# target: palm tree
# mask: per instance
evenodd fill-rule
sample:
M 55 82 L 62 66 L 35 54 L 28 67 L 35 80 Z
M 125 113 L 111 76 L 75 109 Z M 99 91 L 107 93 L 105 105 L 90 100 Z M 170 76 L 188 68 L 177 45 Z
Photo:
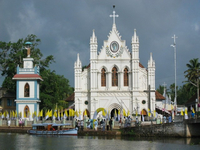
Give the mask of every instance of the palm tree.
M 186 73 L 185 77 L 189 80 L 185 82 L 191 83 L 187 85 L 188 89 L 188 91 L 189 89 L 192 94 L 194 91 L 197 91 L 197 97 L 199 100 L 199 84 L 200 68 L 200 63 L 198 62 L 198 58 L 194 58 L 196 59 L 193 59 L 189 61 L 191 63 L 185 65 L 188 67 L 188 71 L 187 69 L 184 73 Z M 195 87 L 193 86 L 194 84 L 197 88 L 197 90 L 195 90 Z M 200 103 L 199 101 L 198 103 Z
M 188 71 L 187 69 L 184 73 L 186 73 L 185 77 L 189 80 L 185 82 L 191 82 L 196 83 L 198 78 L 199 78 L 200 72 L 200 63 L 198 62 L 198 58 L 194 58 L 196 59 L 192 59 L 188 62 L 191 62 L 185 65 L 188 67 Z

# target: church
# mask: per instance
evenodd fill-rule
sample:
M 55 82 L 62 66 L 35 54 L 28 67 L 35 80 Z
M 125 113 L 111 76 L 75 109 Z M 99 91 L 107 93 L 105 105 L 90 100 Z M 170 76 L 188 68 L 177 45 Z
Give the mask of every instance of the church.
M 103 42 L 102 48 L 98 50 L 98 44 L 94 29 L 90 38 L 90 64 L 86 68 L 82 68 L 81 57 L 77 53 L 77 59 L 74 65 L 75 93 L 74 91 L 75 110 L 80 111 L 83 117 L 85 111 L 87 112 L 87 116 L 95 119 L 95 112 L 102 113 L 100 110 L 104 109 L 112 118 L 115 113 L 120 114 L 124 111 L 131 116 L 138 113 L 139 114 L 146 115 L 150 112 L 152 113 L 155 109 L 156 100 L 155 81 L 155 61 L 153 60 L 152 53 L 149 53 L 149 59 L 147 69 L 140 63 L 139 50 L 139 38 L 137 34 L 135 28 L 134 30 L 131 42 L 131 49 L 129 50 L 126 44 L 126 41 L 122 39 L 118 30 L 115 22 L 115 18 L 118 17 L 113 9 L 113 14 L 109 16 L 113 18 L 112 29 L 108 35 L 108 39 Z

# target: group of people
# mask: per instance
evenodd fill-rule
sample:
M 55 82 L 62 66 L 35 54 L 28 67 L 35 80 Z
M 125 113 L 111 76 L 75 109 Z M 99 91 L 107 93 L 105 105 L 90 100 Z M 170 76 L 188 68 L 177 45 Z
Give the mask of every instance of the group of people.
M 23 119 L 19 119 L 19 127 L 23 127 L 22 128 L 24 127 L 24 120 Z
M 83 127 L 84 125 L 83 120 L 77 120 L 76 118 L 75 123 L 75 129 L 76 127 L 79 132 L 80 130 L 83 131 Z
M 22 127 L 23 129 L 24 125 L 24 120 L 23 119 L 19 119 L 19 127 Z M 11 120 L 9 118 L 7 121 L 8 128 L 10 128 L 11 124 Z
M 94 122 L 95 128 L 96 131 L 98 127 L 99 126 L 103 132 L 104 130 L 105 132 L 105 127 L 107 131 L 110 130 L 112 131 L 113 122 L 112 118 L 110 119 L 102 119 L 100 122 L 100 119 L 99 119 Z
M 121 125 L 121 127 L 130 127 L 131 125 L 132 120 L 130 116 L 126 117 L 122 118 L 124 119 L 120 118 L 119 122 Z M 136 120 L 137 122 L 137 119 Z

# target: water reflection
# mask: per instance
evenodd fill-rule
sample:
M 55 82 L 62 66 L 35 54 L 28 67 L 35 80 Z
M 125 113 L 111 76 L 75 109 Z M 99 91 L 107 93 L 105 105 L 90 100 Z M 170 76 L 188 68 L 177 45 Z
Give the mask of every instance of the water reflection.
M 200 145 L 200 138 L 185 138 L 169 137 L 135 137 L 123 136 L 125 137 L 117 136 L 118 137 L 112 136 L 77 136 L 78 139 L 93 139 L 110 140 L 114 139 L 116 140 L 133 141 L 146 141 L 151 142 L 168 143 L 180 144 L 193 145 Z
M 97 136 L 65 136 L 59 135 L 55 136 L 51 135 L 40 135 L 16 134 L 0 133 L 0 147 L 2 150 L 7 149 L 17 150 L 20 149 L 47 149 L 66 149 L 71 150 L 75 149 L 86 150 L 90 149 L 101 150 L 109 150 L 134 149 L 141 150 L 139 149 L 159 150 L 180 149 L 187 150 L 191 149 L 195 150 L 196 149 L 200 150 L 200 138 L 172 138 L 150 137 L 137 137 L 139 138 L 133 137 L 123 137 L 117 136 L 119 137 Z

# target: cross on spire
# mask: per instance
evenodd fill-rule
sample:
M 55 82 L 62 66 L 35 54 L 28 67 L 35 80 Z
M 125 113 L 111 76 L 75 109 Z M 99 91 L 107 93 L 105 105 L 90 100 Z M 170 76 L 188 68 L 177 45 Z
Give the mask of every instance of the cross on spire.
M 115 15 L 115 10 L 114 12 L 115 5 L 113 5 L 113 15 L 110 15 L 110 17 L 113 17 L 113 24 L 115 24 L 115 17 L 119 17 L 119 15 Z
M 175 47 L 176 43 L 176 38 L 179 38 L 175 36 L 175 33 L 173 37 L 172 37 L 174 40 L 174 44 L 173 44 Z

